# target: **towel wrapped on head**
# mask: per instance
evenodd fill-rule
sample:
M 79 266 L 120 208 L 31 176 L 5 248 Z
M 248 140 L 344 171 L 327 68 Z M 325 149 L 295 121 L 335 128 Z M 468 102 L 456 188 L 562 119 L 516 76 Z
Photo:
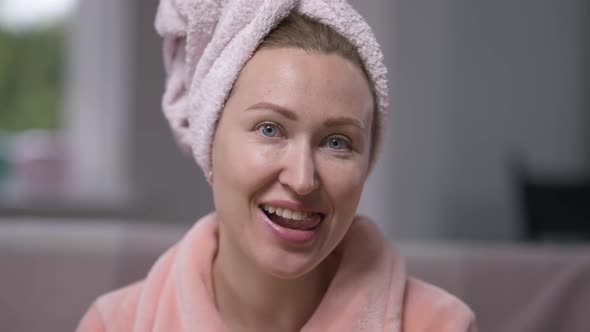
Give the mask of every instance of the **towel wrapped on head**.
M 375 129 L 370 168 L 374 166 L 381 145 L 389 104 L 386 67 L 383 63 L 383 55 L 370 27 L 361 16 L 345 0 L 162 0 L 156 16 L 156 29 L 163 38 L 163 49 L 167 81 L 162 103 L 164 113 L 182 150 L 193 155 L 207 177 L 211 167 L 211 148 L 215 126 L 230 91 L 242 68 L 271 30 L 293 11 L 309 17 L 330 27 L 346 38 L 356 47 L 370 79 L 376 100 Z

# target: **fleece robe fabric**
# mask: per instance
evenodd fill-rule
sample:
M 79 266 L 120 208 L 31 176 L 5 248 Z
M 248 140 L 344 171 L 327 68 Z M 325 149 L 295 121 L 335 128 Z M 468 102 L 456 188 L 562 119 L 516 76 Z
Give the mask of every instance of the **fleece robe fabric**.
M 430 332 L 475 332 L 474 316 L 471 310 L 457 298 L 436 287 L 407 276 L 404 262 L 390 242 L 386 240 L 373 222 L 363 217 L 357 217 L 345 237 L 331 255 L 339 255 L 340 264 L 320 304 L 301 331 L 343 332 L 347 331 Z M 215 214 L 210 214 L 196 223 L 184 238 L 160 257 L 144 280 L 99 297 L 83 317 L 78 327 L 77 332 L 122 331 L 144 332 L 151 331 L 173 332 L 178 331 L 227 331 L 215 305 L 212 281 L 212 267 L 218 244 L 218 221 Z

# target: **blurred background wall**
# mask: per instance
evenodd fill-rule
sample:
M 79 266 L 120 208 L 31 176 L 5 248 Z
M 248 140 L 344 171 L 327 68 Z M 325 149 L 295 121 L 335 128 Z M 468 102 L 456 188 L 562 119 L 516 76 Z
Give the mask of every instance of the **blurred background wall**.
M 578 178 L 590 174 L 590 2 L 583 0 L 499 1 L 477 2 L 462 0 L 385 0 L 363 1 L 350 1 L 368 20 L 382 44 L 390 74 L 392 103 L 388 135 L 382 159 L 367 183 L 360 210 L 376 219 L 393 238 L 416 239 L 459 239 L 508 241 L 521 239 L 523 231 L 522 213 L 512 165 L 523 165 L 527 172 Z M 159 38 L 152 27 L 157 1 L 80 0 L 68 32 L 68 48 L 63 130 L 80 171 L 76 175 L 86 199 L 32 204 L 25 198 L 0 203 L 0 215 L 41 215 L 84 217 L 106 216 L 161 223 L 191 223 L 213 208 L 210 191 L 196 163 L 182 155 L 176 147 L 160 110 L 160 99 L 164 84 Z M 102 188 L 103 200 L 99 203 L 92 201 L 97 188 Z
M 522 162 L 529 172 L 561 176 L 583 177 L 590 169 L 590 3 L 584 0 L 550 1 L 411 1 L 358 2 L 358 7 L 374 24 L 379 39 L 383 41 L 389 67 L 393 99 L 388 148 L 364 202 L 387 222 L 393 236 L 416 238 L 434 238 L 512 240 L 521 237 L 523 222 L 511 163 Z M 369 201 L 375 198 L 380 200 L 374 208 Z

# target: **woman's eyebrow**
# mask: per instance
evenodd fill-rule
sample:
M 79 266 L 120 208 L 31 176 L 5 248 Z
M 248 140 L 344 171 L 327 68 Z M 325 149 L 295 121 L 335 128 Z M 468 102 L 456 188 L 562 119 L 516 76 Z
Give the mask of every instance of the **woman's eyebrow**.
M 291 120 L 297 120 L 297 115 L 292 111 L 286 108 L 272 103 L 266 102 L 259 102 L 247 108 L 246 110 L 262 109 L 266 109 L 275 111 L 281 114 L 287 118 Z
M 364 124 L 360 121 L 354 118 L 341 116 L 343 117 L 336 117 L 327 119 L 324 123 L 325 126 L 330 127 L 335 126 L 350 125 L 355 126 L 362 130 L 366 129 L 365 128 Z
M 265 109 L 275 111 L 287 118 L 294 121 L 298 119 L 296 113 L 282 106 L 267 102 L 259 102 L 247 108 L 246 111 L 251 110 L 261 109 Z M 329 127 L 337 126 L 350 125 L 357 127 L 364 131 L 365 127 L 363 123 L 357 119 L 351 117 L 341 116 L 339 117 L 335 117 L 329 118 L 324 122 L 324 126 Z

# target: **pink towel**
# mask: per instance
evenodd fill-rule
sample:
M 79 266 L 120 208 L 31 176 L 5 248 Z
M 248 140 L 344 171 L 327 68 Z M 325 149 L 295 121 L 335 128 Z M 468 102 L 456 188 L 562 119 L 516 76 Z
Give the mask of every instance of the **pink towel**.
M 475 331 L 473 314 L 461 301 L 438 288 L 407 277 L 404 262 L 387 240 L 383 238 L 376 225 L 365 218 L 358 217 L 344 239 L 332 254 L 340 256 L 340 265 L 318 308 L 301 331 L 343 332 L 350 331 L 427 332 L 458 332 Z M 91 307 L 82 320 L 77 332 L 98 331 L 166 331 L 226 331 L 215 305 L 212 283 L 212 262 L 217 249 L 218 222 L 214 213 L 197 222 L 182 240 L 166 252 L 153 267 L 145 280 L 100 297 Z
M 191 152 L 207 177 L 210 169 L 210 153 L 214 128 L 229 92 L 241 69 L 270 30 L 292 11 L 306 15 L 333 28 L 356 46 L 374 87 L 377 105 L 375 147 L 370 166 L 372 168 L 379 153 L 389 105 L 386 67 L 383 63 L 383 55 L 370 27 L 361 16 L 345 0 L 161 0 L 155 23 L 158 33 L 163 37 L 165 66 L 167 74 L 167 84 L 163 99 L 163 109 L 182 151 Z

